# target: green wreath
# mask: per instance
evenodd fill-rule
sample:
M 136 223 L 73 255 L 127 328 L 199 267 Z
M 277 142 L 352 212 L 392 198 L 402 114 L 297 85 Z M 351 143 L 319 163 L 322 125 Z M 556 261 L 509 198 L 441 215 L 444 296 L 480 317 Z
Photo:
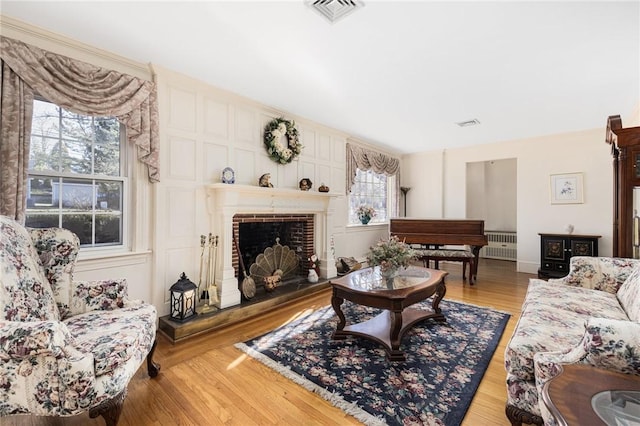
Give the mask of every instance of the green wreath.
M 301 154 L 303 146 L 300 142 L 297 129 L 293 120 L 289 121 L 281 117 L 271 121 L 266 125 L 264 133 L 264 143 L 270 158 L 274 161 L 281 164 L 287 164 L 296 158 Z M 282 143 L 282 137 L 286 137 L 287 144 Z

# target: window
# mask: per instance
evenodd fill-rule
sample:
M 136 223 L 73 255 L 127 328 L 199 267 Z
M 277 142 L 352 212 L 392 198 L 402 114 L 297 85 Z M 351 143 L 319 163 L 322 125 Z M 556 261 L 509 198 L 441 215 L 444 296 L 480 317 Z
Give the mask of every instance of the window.
M 356 176 L 349 195 L 349 224 L 360 224 L 356 211 L 359 206 L 366 204 L 372 206 L 376 212 L 376 216 L 372 218 L 371 223 L 382 223 L 387 222 L 389 218 L 395 216 L 395 206 L 393 200 L 395 200 L 395 189 L 394 181 L 395 177 L 389 177 L 383 174 L 376 173 L 370 170 L 366 171 L 357 168 Z
M 124 171 L 124 128 L 114 117 L 94 117 L 73 113 L 45 100 L 36 99 L 34 103 L 28 174 L 26 225 L 35 228 L 58 227 L 67 228 L 79 236 L 81 245 L 91 247 L 114 245 L 123 245 L 124 241 L 124 203 L 127 184 Z

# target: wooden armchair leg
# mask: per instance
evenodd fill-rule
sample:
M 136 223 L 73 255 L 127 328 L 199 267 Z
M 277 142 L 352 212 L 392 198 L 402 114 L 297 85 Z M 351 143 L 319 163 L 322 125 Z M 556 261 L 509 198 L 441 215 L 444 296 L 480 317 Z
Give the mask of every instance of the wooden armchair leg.
M 116 426 L 119 420 L 120 415 L 122 411 L 124 400 L 126 396 L 127 388 L 124 388 L 121 392 L 111 399 L 103 402 L 99 405 L 89 410 L 89 414 L 90 418 L 95 418 L 99 416 L 103 417 L 107 426 Z
M 161 366 L 153 361 L 153 357 L 157 344 L 157 338 L 153 343 L 152 347 L 148 355 L 147 356 L 147 365 L 148 375 L 153 378 L 157 376 L 160 370 Z

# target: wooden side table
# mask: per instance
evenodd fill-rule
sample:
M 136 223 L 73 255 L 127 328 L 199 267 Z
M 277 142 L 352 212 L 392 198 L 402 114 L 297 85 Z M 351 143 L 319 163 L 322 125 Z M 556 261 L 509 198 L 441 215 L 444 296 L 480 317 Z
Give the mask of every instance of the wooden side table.
M 597 394 L 604 391 L 640 391 L 640 376 L 628 375 L 583 364 L 574 364 L 570 365 L 563 365 L 563 370 L 560 374 L 543 385 L 542 394 L 542 400 L 559 426 L 600 425 L 605 425 L 592 407 L 592 398 Z

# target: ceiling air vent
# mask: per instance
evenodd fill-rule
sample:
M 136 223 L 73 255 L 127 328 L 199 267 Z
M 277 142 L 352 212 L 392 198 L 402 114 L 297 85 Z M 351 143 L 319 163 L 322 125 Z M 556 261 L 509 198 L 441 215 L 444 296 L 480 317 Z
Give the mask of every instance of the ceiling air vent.
M 320 13 L 332 23 L 346 16 L 354 11 L 358 8 L 364 6 L 363 2 L 356 0 L 313 0 L 306 2 L 310 7 Z
M 473 126 L 481 124 L 480 123 L 478 119 L 472 119 L 470 120 L 463 121 L 461 122 L 457 122 L 456 124 L 461 127 L 468 127 Z

